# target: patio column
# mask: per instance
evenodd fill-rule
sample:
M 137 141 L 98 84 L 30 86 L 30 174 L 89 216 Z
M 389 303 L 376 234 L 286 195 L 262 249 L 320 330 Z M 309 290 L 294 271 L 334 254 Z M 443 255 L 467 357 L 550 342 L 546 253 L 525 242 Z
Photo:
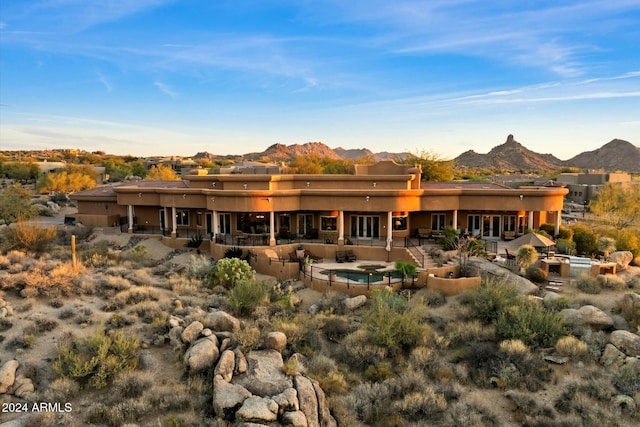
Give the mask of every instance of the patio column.
M 338 245 L 343 245 L 344 243 L 344 211 L 340 210 L 338 216 Z
M 212 240 L 215 244 L 215 240 L 218 234 L 218 230 L 219 224 L 218 212 L 214 209 L 212 216 L 213 214 L 212 223 L 213 221 L 212 228 Z
M 533 230 L 534 228 L 533 224 L 534 218 L 534 211 L 529 211 L 528 216 L 528 229 Z
M 164 237 L 166 230 L 170 229 L 169 228 L 169 209 L 166 207 L 164 207 L 164 221 L 162 233 Z
M 177 210 L 175 206 L 173 207 L 172 208 L 172 229 L 171 236 L 172 238 L 176 238 L 177 234 Z
M 276 245 L 275 232 L 275 213 L 272 211 L 270 211 L 270 240 L 269 244 L 270 246 L 274 246 Z
M 454 208 L 453 213 L 452 225 L 453 229 L 459 230 L 458 229 L 458 210 Z
M 128 232 L 129 234 L 133 233 L 133 205 L 128 205 Z
M 556 238 L 559 234 L 560 227 L 561 223 L 561 211 L 559 210 L 557 211 L 556 212 L 555 224 L 554 231 L 554 238 Z

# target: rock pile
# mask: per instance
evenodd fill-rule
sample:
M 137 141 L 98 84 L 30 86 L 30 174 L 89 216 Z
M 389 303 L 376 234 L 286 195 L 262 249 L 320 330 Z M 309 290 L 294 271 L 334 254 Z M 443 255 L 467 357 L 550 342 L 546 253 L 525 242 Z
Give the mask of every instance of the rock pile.
M 34 386 L 31 379 L 27 378 L 22 375 L 17 375 L 16 372 L 19 366 L 19 362 L 15 358 L 4 363 L 0 368 L 0 394 L 6 394 L 13 395 L 19 398 L 26 398 L 31 393 L 35 391 Z
M 173 347 L 185 349 L 184 362 L 190 374 L 213 368 L 213 406 L 216 416 L 230 423 L 235 427 L 272 427 L 281 426 L 304 427 L 335 427 L 337 423 L 330 413 L 323 391 L 318 382 L 300 373 L 303 369 L 293 369 L 288 376 L 285 372 L 285 363 L 282 354 L 287 345 L 287 336 L 281 332 L 272 332 L 266 336 L 261 349 L 244 353 L 233 340 L 233 332 L 238 331 L 241 325 L 239 320 L 223 311 L 214 310 L 199 318 L 203 321 L 194 320 L 187 324 L 184 318 L 176 315 L 170 317 L 168 321 L 171 329 L 167 337 Z M 295 353 L 291 358 L 299 368 L 304 357 Z

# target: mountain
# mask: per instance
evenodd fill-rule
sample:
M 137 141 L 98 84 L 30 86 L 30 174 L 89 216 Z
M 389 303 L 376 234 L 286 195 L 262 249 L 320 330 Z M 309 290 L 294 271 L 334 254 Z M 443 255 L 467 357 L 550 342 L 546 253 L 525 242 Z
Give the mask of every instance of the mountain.
M 607 171 L 615 171 L 640 172 L 640 147 L 635 146 L 629 142 L 619 139 L 615 139 L 595 150 L 584 152 L 568 160 L 564 163 L 569 166 L 579 167 L 585 169 L 603 169 Z
M 320 142 L 310 142 L 303 144 L 294 144 L 289 146 L 282 144 L 274 144 L 261 153 L 251 153 L 244 155 L 244 160 L 262 161 L 279 162 L 292 160 L 299 156 L 306 156 L 313 153 L 317 154 L 321 157 L 325 157 L 333 159 L 340 159 L 341 157 L 332 149 L 326 145 Z
M 346 149 L 339 147 L 334 149 L 334 150 L 341 158 L 346 159 L 350 159 L 355 160 L 359 158 L 369 157 L 370 156 L 374 156 L 374 153 L 368 149 L 364 148 L 360 149 Z
M 477 153 L 472 150 L 467 151 L 454 159 L 455 166 L 459 168 L 484 168 L 505 171 L 538 171 L 556 168 L 564 162 L 550 154 L 539 154 L 528 149 L 514 139 L 513 135 L 508 135 L 506 142 L 501 145 L 494 147 L 489 153 L 485 154 Z

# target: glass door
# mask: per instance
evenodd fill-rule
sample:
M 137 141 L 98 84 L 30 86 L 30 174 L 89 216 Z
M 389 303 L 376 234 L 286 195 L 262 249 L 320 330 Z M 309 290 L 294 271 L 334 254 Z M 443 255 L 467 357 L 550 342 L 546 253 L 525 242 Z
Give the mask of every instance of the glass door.
M 299 237 L 311 236 L 313 228 L 313 214 L 297 214 L 297 233 Z
M 380 216 L 371 216 L 368 215 L 364 216 L 351 216 L 351 224 L 352 236 L 354 235 L 359 239 L 379 239 L 380 233 Z

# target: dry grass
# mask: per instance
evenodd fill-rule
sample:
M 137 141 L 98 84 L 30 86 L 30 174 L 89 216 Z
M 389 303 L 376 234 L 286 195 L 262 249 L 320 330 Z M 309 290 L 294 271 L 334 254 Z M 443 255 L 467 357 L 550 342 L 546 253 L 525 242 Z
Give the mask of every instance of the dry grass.
M 572 357 L 580 357 L 586 355 L 588 352 L 588 347 L 586 343 L 573 336 L 566 336 L 561 338 L 556 342 L 555 349 L 557 353 L 563 356 Z

